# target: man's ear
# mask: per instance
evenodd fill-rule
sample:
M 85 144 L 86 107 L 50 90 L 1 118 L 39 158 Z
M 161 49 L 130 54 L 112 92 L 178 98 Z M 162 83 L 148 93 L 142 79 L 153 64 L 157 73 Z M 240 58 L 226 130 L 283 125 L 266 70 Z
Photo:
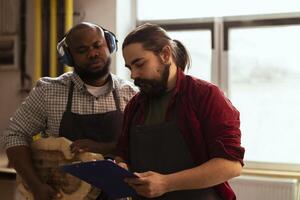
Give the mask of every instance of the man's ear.
M 165 63 L 169 63 L 171 62 L 171 58 L 172 54 L 171 51 L 171 47 L 167 45 L 166 46 L 162 48 L 161 52 L 159 54 L 160 57 L 164 64 Z

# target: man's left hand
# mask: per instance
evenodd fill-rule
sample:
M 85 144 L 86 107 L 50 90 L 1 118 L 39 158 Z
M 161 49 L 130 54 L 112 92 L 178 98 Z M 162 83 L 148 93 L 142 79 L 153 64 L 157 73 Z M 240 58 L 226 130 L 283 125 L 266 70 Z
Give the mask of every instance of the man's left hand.
M 167 182 L 166 175 L 163 175 L 155 172 L 150 171 L 143 173 L 134 173 L 140 178 L 128 178 L 124 180 L 140 195 L 149 198 L 158 197 L 162 195 L 167 192 L 168 192 L 167 188 L 168 184 Z
M 71 152 L 74 153 L 91 152 L 98 153 L 99 151 L 99 145 L 101 145 L 97 142 L 89 139 L 78 139 L 80 140 L 75 140 L 70 146 Z

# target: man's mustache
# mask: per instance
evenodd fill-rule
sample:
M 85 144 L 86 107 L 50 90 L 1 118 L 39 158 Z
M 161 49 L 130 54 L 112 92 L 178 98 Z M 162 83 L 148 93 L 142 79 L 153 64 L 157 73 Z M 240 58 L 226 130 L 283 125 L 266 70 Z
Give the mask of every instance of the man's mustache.
M 138 78 L 134 80 L 134 84 L 137 86 L 141 87 L 142 85 L 149 84 L 150 83 L 151 85 L 151 81 L 149 80 Z

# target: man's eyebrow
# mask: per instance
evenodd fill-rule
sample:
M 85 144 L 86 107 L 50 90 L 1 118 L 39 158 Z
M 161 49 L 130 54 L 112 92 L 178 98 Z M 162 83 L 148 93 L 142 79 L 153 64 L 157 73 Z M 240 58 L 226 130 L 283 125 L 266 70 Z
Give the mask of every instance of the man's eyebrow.
M 125 64 L 125 68 L 126 67 L 130 69 L 131 67 L 129 66 L 133 65 L 139 61 L 143 59 L 144 58 L 137 58 L 133 60 L 129 65 L 127 64 Z
M 74 48 L 77 49 L 86 48 L 90 46 L 86 44 L 79 44 L 77 47 L 75 44 Z M 98 44 L 102 44 L 104 42 L 100 40 L 97 40 L 93 42 L 92 45 Z
M 75 49 L 85 48 L 89 47 L 86 45 L 78 45 L 80 46 L 76 46 Z
M 139 61 L 143 59 L 144 58 L 138 58 L 134 59 L 131 63 L 131 65 L 133 65 Z

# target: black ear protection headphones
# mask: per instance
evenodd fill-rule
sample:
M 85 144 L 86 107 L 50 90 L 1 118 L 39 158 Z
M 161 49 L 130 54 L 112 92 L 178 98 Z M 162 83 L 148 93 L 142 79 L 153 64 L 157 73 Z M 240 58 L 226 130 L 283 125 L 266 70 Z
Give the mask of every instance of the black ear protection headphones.
M 68 31 L 64 36 L 62 40 L 58 42 L 57 46 L 58 56 L 58 61 L 62 64 L 70 66 L 74 66 L 74 62 L 70 53 L 68 46 L 66 42 L 66 38 L 69 33 Z M 104 31 L 104 34 L 105 38 L 109 51 L 111 54 L 116 51 L 117 51 L 117 44 L 118 40 L 116 38 L 115 34 L 107 30 L 100 26 L 96 25 L 94 26 L 97 26 Z

